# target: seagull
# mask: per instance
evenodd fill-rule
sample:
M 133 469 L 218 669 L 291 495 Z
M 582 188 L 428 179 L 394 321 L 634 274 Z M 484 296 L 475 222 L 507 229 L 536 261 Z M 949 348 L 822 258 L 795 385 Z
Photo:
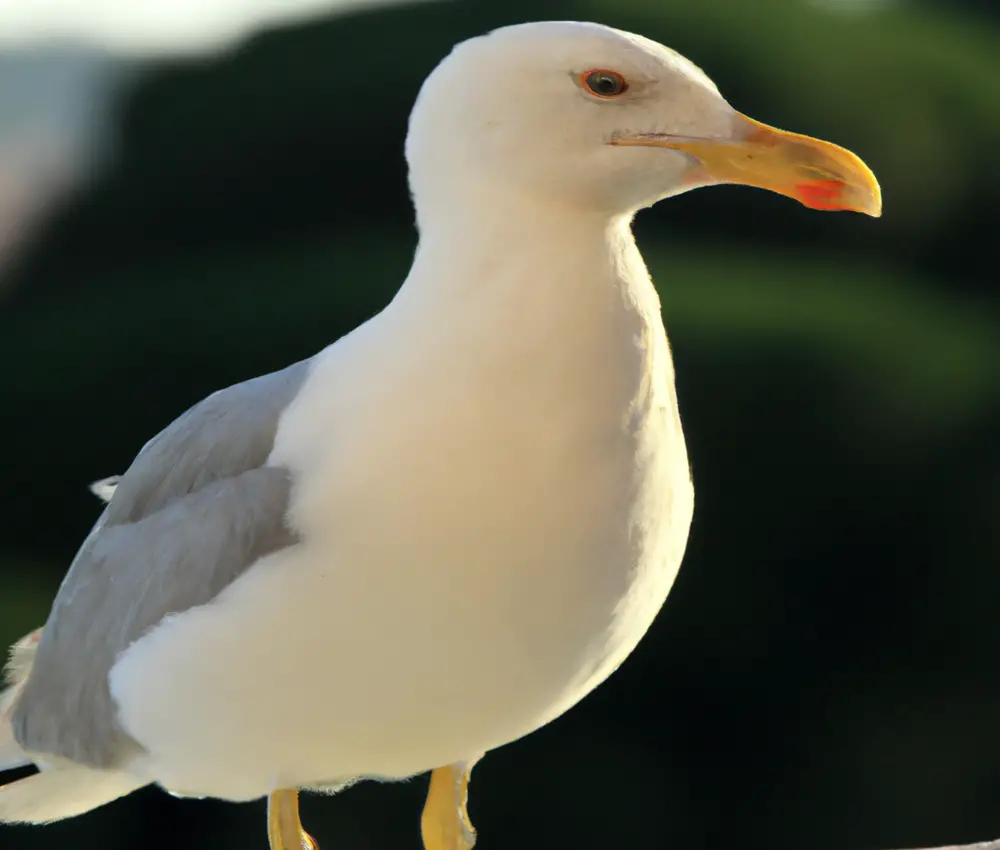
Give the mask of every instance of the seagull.
M 646 38 L 592 23 L 540 22 L 502 28 L 458 44 L 425 80 L 411 114 L 405 150 L 420 239 L 411 268 L 396 297 L 381 313 L 309 359 L 216 392 L 187 411 L 144 446 L 124 474 L 95 486 L 107 505 L 70 566 L 43 627 L 16 646 L 0 717 L 0 766 L 35 764 L 39 772 L 0 787 L 0 821 L 42 823 L 78 815 L 153 783 L 178 796 L 267 801 L 271 850 L 316 847 L 298 819 L 300 790 L 338 791 L 360 779 L 395 780 L 432 773 L 420 826 L 426 850 L 469 850 L 476 837 L 465 807 L 470 771 L 480 757 L 557 719 L 607 678 L 634 649 L 663 605 L 682 561 L 693 511 L 693 490 L 661 306 L 629 227 L 636 211 L 693 188 L 729 182 L 772 190 L 812 208 L 881 214 L 881 190 L 860 158 L 833 144 L 766 126 L 738 113 L 694 63 Z

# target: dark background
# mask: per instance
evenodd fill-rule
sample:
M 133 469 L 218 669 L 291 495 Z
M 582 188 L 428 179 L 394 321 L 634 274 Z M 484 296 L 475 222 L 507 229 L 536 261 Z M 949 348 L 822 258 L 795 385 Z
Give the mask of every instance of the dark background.
M 382 308 L 405 275 L 415 242 L 402 156 L 406 117 L 420 82 L 454 42 L 501 24 L 541 18 L 593 19 L 660 39 L 703 66 L 737 108 L 763 121 L 838 142 L 861 154 L 883 182 L 885 217 L 819 214 L 762 191 L 726 187 L 690 193 L 639 216 L 636 233 L 663 297 L 698 496 L 692 540 L 675 590 L 644 644 L 612 679 L 568 715 L 530 737 L 489 755 L 475 770 L 470 807 L 484 849 L 752 848 L 811 850 L 919 846 L 1000 836 L 1000 310 L 996 262 L 1000 193 L 1000 6 L 993 0 L 878 3 L 842 0 L 602 0 L 512 3 L 447 2 L 324 20 L 266 32 L 222 56 L 157 64 L 139 75 L 116 107 L 118 152 L 106 171 L 56 210 L 7 276 L 0 304 L 0 580 L 0 639 L 9 643 L 41 623 L 66 565 L 100 509 L 86 483 L 123 470 L 146 439 L 207 392 L 311 354 Z M 265 847 L 263 806 L 179 801 L 149 789 L 90 815 L 46 828 L 0 828 L 0 848 Z M 337 797 L 305 800 L 304 821 L 326 850 L 416 849 L 424 778 L 397 785 L 363 784 Z

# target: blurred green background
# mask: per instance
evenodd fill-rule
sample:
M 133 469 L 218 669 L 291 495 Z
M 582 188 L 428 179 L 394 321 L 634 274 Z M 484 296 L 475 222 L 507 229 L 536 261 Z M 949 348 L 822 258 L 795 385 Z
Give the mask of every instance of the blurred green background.
M 190 404 L 217 388 L 310 355 L 385 306 L 406 273 L 415 242 L 402 153 L 406 117 L 421 80 L 456 41 L 506 23 L 543 18 L 595 20 L 662 40 L 702 66 L 736 107 L 762 121 L 839 142 L 862 155 L 883 183 L 884 218 L 819 214 L 758 190 L 724 187 L 690 193 L 640 215 L 635 230 L 664 301 L 698 496 L 691 545 L 675 589 L 645 643 L 606 685 L 553 725 L 489 756 L 475 769 L 470 806 L 483 850 L 583 850 L 753 848 L 812 850 L 924 846 L 1000 836 L 1000 311 L 996 230 L 1000 220 L 1000 8 L 995 1 L 729 0 L 587 0 L 486 2 L 434 3 L 303 23 L 266 32 L 220 56 L 158 63 L 137 76 L 115 108 L 117 154 L 106 170 L 60 206 L 6 274 L 0 301 L 0 435 L 5 446 L 0 491 L 0 639 L 7 644 L 43 622 L 58 581 L 100 508 L 86 483 L 123 470 L 144 441 Z M 147 789 L 91 815 L 45 828 L 1 828 L 0 848 L 265 847 L 263 806 L 180 801 Z M 363 784 L 337 797 L 305 800 L 305 823 L 326 850 L 416 850 L 424 782 Z

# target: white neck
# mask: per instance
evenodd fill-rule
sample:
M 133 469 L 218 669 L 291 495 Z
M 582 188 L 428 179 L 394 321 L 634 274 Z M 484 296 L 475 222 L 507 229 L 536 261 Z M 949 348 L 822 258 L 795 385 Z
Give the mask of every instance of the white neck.
M 630 231 L 630 216 L 610 216 L 501 192 L 470 194 L 461 202 L 427 206 L 418 202 L 421 237 L 412 268 L 391 309 L 404 320 L 416 351 L 421 346 L 442 352 L 462 351 L 467 363 L 458 365 L 458 371 L 544 394 L 574 395 L 590 405 L 605 399 L 614 407 L 632 404 L 637 394 L 668 395 L 667 405 L 673 405 L 673 369 L 660 314 L 659 300 Z
M 417 299 L 460 318 L 463 311 L 447 309 L 461 305 L 516 309 L 520 313 L 534 312 L 549 319 L 606 309 L 611 296 L 647 306 L 656 296 L 630 230 L 631 216 L 578 207 L 555 199 L 494 186 L 464 186 L 438 191 L 431 197 L 417 196 L 416 205 L 420 240 L 411 270 L 398 296 L 402 300 Z

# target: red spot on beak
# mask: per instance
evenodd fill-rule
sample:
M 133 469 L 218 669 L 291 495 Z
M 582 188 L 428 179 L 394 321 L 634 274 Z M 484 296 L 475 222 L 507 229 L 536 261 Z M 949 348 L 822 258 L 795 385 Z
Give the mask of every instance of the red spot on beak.
M 845 209 L 839 199 L 847 183 L 836 180 L 816 180 L 794 184 L 799 200 L 807 207 L 822 210 L 832 210 Z

